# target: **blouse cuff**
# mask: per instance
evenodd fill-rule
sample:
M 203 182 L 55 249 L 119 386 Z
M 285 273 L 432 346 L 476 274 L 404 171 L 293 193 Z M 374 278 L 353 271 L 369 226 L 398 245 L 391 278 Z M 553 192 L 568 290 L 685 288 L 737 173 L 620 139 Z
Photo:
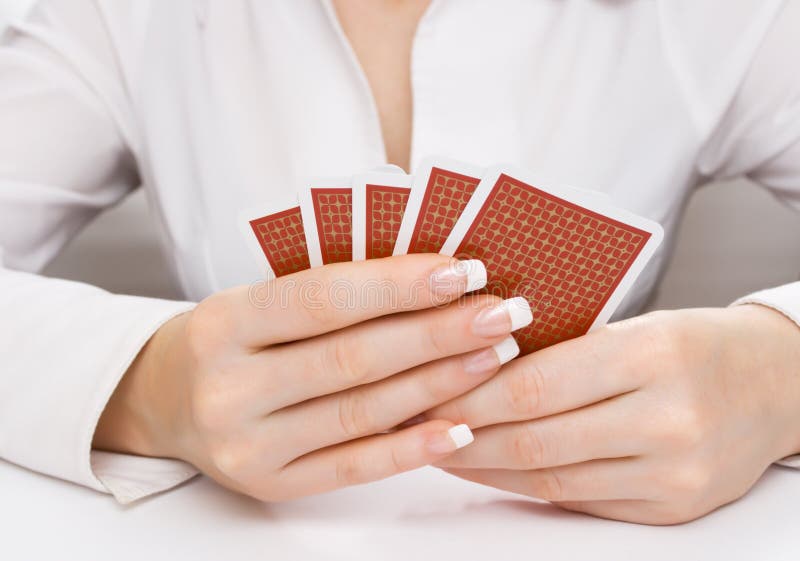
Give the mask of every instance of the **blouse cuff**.
M 792 283 L 760 291 L 743 297 L 737 300 L 731 305 L 754 304 L 758 304 L 769 307 L 783 314 L 800 327 L 800 282 Z M 800 453 L 786 458 L 776 463 L 783 466 L 800 469 Z
M 178 460 L 144 457 L 99 451 L 91 451 L 91 465 L 93 473 L 107 491 L 121 504 L 127 504 L 154 494 L 168 490 L 194 477 L 198 472 L 193 466 Z
M 756 292 L 738 299 L 730 305 L 732 306 L 746 304 L 758 304 L 769 307 L 783 314 L 800 327 L 800 281 Z

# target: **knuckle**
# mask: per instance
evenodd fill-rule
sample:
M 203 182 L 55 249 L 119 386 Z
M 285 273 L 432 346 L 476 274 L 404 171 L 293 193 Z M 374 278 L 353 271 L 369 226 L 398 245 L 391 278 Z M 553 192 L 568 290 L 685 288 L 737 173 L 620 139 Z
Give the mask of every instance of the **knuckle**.
M 250 458 L 249 447 L 241 445 L 229 439 L 225 439 L 210 446 L 208 452 L 209 459 L 216 470 L 228 478 L 236 480 L 241 476 L 249 462 Z
M 463 399 L 457 399 L 450 402 L 447 411 L 451 416 L 444 418 L 456 424 L 467 424 L 471 426 L 477 425 L 471 420 L 477 416 L 469 414 L 472 409 Z
M 460 424 L 465 423 L 471 426 L 476 426 L 474 420 L 474 416 L 469 415 L 469 407 L 465 405 L 465 398 L 457 398 L 442 404 L 427 411 L 427 418 L 432 419 L 440 419 L 447 420 L 455 424 Z
M 682 332 L 672 320 L 672 312 L 664 311 L 655 311 L 645 315 L 642 322 L 637 331 L 640 337 L 639 346 L 646 350 L 650 356 L 661 357 L 667 357 L 672 361 L 682 356 L 684 345 L 684 339 Z
M 338 314 L 334 307 L 323 302 L 313 302 L 307 303 L 300 302 L 301 309 L 305 310 L 308 322 L 312 325 L 323 328 L 330 325 L 334 324 L 335 319 Z
M 227 344 L 230 340 L 230 335 L 233 329 L 233 319 L 231 315 L 231 309 L 226 300 L 219 295 L 215 295 L 199 303 L 195 309 L 191 311 L 185 325 L 185 337 L 189 350 L 195 357 L 202 358 L 215 354 L 219 348 Z
M 455 395 L 453 381 L 459 379 L 450 374 L 459 374 L 449 364 L 444 368 L 435 367 L 430 369 L 426 369 L 420 377 L 420 387 L 426 401 L 432 404 L 439 404 L 444 402 L 451 398 Z
M 703 414 L 697 407 L 687 405 L 670 412 L 660 431 L 660 438 L 665 445 L 672 449 L 684 450 L 696 448 L 704 440 L 706 432 L 706 426 Z
M 669 489 L 673 495 L 679 498 L 696 499 L 707 489 L 711 481 L 711 473 L 704 466 L 695 464 L 689 464 L 674 471 L 670 477 L 669 484 Z
M 308 271 L 301 273 L 305 278 L 298 280 L 298 290 L 291 290 L 289 301 L 293 309 L 297 310 L 304 322 L 324 328 L 335 323 L 343 308 L 350 303 L 346 289 L 350 286 L 345 283 L 343 278 L 336 278 L 333 272 L 325 268 L 316 270 L 313 277 L 306 278 Z
M 427 338 L 433 352 L 436 356 L 441 357 L 449 356 L 453 353 L 450 338 L 452 331 L 441 319 L 433 319 L 426 324 Z M 441 313 L 436 313 L 435 316 L 441 316 Z
M 332 367 L 338 379 L 349 387 L 360 385 L 366 380 L 367 376 L 366 360 L 364 356 L 364 352 L 352 338 L 340 334 L 340 335 L 333 338 L 328 348 L 328 358 L 326 368 Z
M 231 407 L 224 391 L 217 390 L 211 382 L 200 382 L 192 393 L 190 409 L 193 422 L 201 434 L 214 434 L 224 431 L 229 425 L 231 418 Z
M 541 438 L 529 424 L 527 424 L 515 430 L 510 442 L 511 450 L 510 449 L 511 457 L 515 459 L 521 467 L 530 469 L 545 465 L 547 451 Z
M 353 453 L 351 454 L 344 454 L 337 460 L 335 472 L 337 484 L 341 487 L 346 487 L 363 483 L 369 481 L 369 469 L 364 460 L 362 455 Z
M 524 369 L 516 369 L 503 378 L 503 391 L 506 402 L 511 412 L 522 418 L 529 418 L 535 416 L 540 409 L 544 388 L 543 374 L 534 361 Z
M 531 480 L 530 482 L 533 496 L 540 498 L 547 501 L 556 502 L 564 500 L 564 493 L 563 482 L 556 470 L 550 469 L 544 469 L 531 472 Z
M 394 447 L 390 449 L 389 460 L 389 465 L 390 473 L 395 474 L 401 473 L 408 470 L 412 467 L 408 462 L 404 460 L 398 452 Z
M 352 390 L 348 392 L 345 392 L 339 397 L 338 418 L 341 430 L 345 436 L 351 439 L 366 435 L 371 434 L 377 430 L 371 398 L 367 392 L 360 390 Z
M 704 440 L 706 432 L 706 425 L 704 416 L 700 410 L 696 408 L 689 408 L 684 413 L 682 418 L 678 424 L 680 428 L 679 431 L 679 442 L 682 447 L 691 449 L 696 447 L 701 444 Z

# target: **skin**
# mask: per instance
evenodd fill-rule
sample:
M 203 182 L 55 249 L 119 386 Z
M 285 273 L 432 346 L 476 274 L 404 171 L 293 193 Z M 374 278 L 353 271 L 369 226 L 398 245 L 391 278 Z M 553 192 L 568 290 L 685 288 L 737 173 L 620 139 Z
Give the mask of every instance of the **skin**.
M 413 111 L 410 64 L 413 39 L 418 24 L 429 4 L 428 0 L 334 0 L 334 6 L 341 26 L 366 76 L 372 92 L 382 128 L 387 161 L 408 170 L 409 164 Z
M 800 451 L 800 329 L 781 314 L 755 304 L 726 309 L 692 309 L 654 313 L 607 326 L 589 334 L 511 362 L 496 376 L 473 391 L 433 410 L 423 417 L 467 423 L 474 430 L 475 443 L 436 464 L 453 474 L 476 482 L 550 501 L 568 509 L 625 521 L 653 524 L 674 524 L 694 519 L 744 495 L 772 462 Z
M 213 294 L 192 311 L 167 322 L 148 342 L 117 388 L 100 420 L 93 442 L 96 448 L 149 456 L 178 458 L 191 463 L 226 487 L 262 500 L 279 501 L 371 481 L 432 463 L 457 449 L 446 431 L 455 425 L 447 420 L 429 420 L 402 430 L 382 434 L 406 420 L 475 388 L 498 371 L 500 359 L 491 347 L 509 336 L 513 324 L 497 297 L 477 296 L 453 302 L 465 294 L 466 278 L 450 258 L 437 255 L 414 255 L 397 258 L 338 264 L 283 277 L 263 287 L 263 300 L 248 285 Z M 260 305 L 272 289 L 280 297 L 270 305 Z M 373 290 L 375 278 L 392 292 Z M 342 305 L 352 295 L 353 305 Z
M 342 278 L 358 288 L 370 279 L 385 279 L 402 292 L 429 286 L 432 272 L 448 266 L 441 256 L 419 255 L 333 265 L 274 281 L 278 291 L 288 283 L 321 282 L 317 307 L 290 297 L 287 306 L 256 307 L 246 286 L 210 296 L 191 312 L 167 322 L 151 339 L 120 383 L 100 421 L 94 441 L 95 448 L 186 460 L 229 488 L 265 500 L 283 500 L 373 480 L 432 463 L 461 478 L 553 502 L 563 507 L 602 517 L 651 524 L 671 524 L 691 520 L 743 495 L 773 461 L 800 451 L 800 329 L 780 313 L 758 305 L 660 312 L 621 322 L 514 361 L 500 369 L 490 346 L 505 338 L 510 322 L 489 338 L 475 335 L 476 317 L 498 302 L 490 297 L 471 298 L 468 305 L 433 306 L 462 295 L 461 280 L 445 296 L 423 289 L 412 307 L 391 310 L 375 301 L 343 311 L 324 299 L 325 287 Z M 381 122 L 388 161 L 408 169 L 413 112 L 409 64 L 413 35 L 428 1 L 334 0 L 337 15 L 372 88 Z M 476 442 L 457 452 L 444 431 L 462 421 L 474 429 Z M 400 430 L 385 432 L 413 416 Z

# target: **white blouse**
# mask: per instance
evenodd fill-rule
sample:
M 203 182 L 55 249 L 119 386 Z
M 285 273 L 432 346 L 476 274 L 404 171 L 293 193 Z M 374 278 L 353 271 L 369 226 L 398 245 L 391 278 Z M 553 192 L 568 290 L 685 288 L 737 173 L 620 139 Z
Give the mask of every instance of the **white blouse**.
M 259 272 L 236 227 L 240 209 L 270 203 L 291 205 L 297 177 L 311 174 L 340 175 L 386 163 L 376 103 L 328 0 L 43 0 L 28 19 L 13 23 L 0 44 L 0 352 L 0 456 L 19 465 L 111 493 L 124 503 L 167 488 L 195 474 L 191 467 L 176 461 L 91 452 L 92 437 L 99 415 L 123 373 L 149 336 L 164 322 L 216 290 L 257 280 Z M 663 224 L 669 239 L 624 302 L 619 315 L 632 315 L 642 306 L 663 271 L 685 201 L 695 187 L 711 179 L 746 175 L 800 210 L 800 2 L 776 0 L 434 0 L 418 27 L 412 54 L 413 117 L 412 166 L 427 154 L 441 154 L 478 163 L 512 162 L 567 183 L 607 192 L 615 202 Z M 36 274 L 84 224 L 142 185 L 160 222 L 160 234 L 187 303 L 114 295 L 84 284 L 42 278 Z M 744 297 L 780 310 L 800 325 L 800 282 Z

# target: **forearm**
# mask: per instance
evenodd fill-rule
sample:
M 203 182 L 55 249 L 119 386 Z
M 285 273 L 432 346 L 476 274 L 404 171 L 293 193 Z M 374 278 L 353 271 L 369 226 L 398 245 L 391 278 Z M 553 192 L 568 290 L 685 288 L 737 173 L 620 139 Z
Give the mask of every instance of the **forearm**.
M 127 368 L 154 331 L 172 317 L 192 307 L 191 303 L 112 295 L 95 287 L 79 283 L 44 278 L 29 274 L 0 270 L 0 304 L 3 320 L 0 324 L 0 340 L 4 346 L 0 359 L 2 363 L 0 370 L 0 426 L 14 427 L 14 431 L 5 431 L 0 439 L 3 458 L 31 469 L 105 491 L 101 476 L 92 467 L 90 454 L 92 437 L 103 409 Z

